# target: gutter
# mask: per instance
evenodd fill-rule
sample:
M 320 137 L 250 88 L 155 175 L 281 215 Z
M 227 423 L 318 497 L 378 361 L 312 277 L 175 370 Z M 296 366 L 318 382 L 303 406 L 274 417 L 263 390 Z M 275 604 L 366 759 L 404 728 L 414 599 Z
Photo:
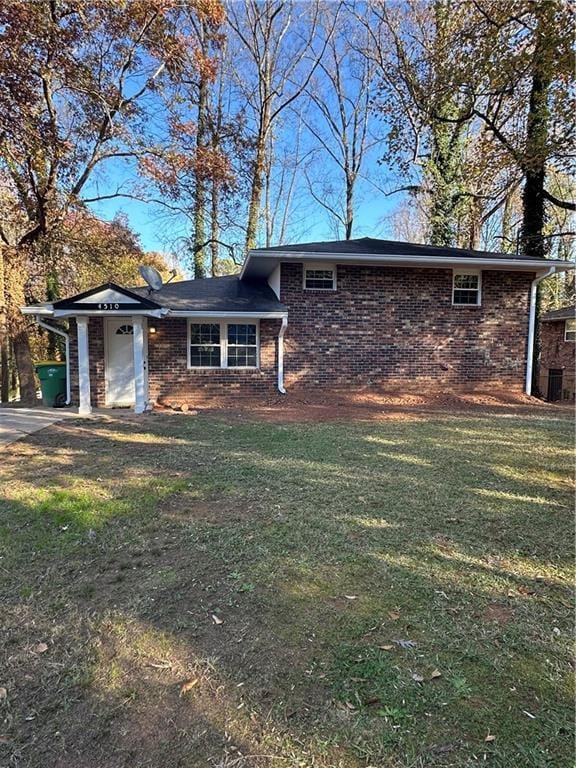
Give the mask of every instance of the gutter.
M 282 394 L 286 394 L 286 390 L 284 386 L 284 335 L 287 327 L 288 319 L 286 315 L 282 319 L 281 327 L 278 336 L 278 358 L 277 385 L 278 391 Z
M 536 315 L 536 308 L 537 288 L 539 283 L 544 279 L 556 273 L 556 267 L 553 266 L 533 280 L 531 284 L 530 291 L 529 321 L 527 343 L 527 356 L 525 386 L 525 393 L 530 396 L 532 392 L 533 365 Z
M 35 319 L 37 324 L 41 327 L 64 338 L 65 339 L 66 371 L 66 401 L 65 405 L 68 406 L 71 404 L 71 390 L 70 367 L 70 338 L 69 334 L 60 329 L 48 324 L 41 320 L 39 315 L 35 315 Z
M 355 253 L 318 253 L 303 251 L 277 251 L 269 253 L 255 249 L 249 253 L 244 263 L 239 278 L 243 278 L 252 259 L 274 259 L 280 261 L 293 262 L 298 263 L 302 261 L 317 262 L 327 261 L 332 263 L 343 264 L 385 265 L 390 264 L 403 264 L 407 266 L 414 266 L 463 269 L 467 266 L 481 267 L 489 269 L 515 268 L 519 271 L 531 271 L 536 267 L 542 267 L 542 259 L 491 258 L 486 256 L 468 257 L 434 256 L 421 255 L 389 254 L 383 255 Z M 573 269 L 575 264 L 561 260 L 553 260 L 558 267 L 563 267 L 561 271 Z

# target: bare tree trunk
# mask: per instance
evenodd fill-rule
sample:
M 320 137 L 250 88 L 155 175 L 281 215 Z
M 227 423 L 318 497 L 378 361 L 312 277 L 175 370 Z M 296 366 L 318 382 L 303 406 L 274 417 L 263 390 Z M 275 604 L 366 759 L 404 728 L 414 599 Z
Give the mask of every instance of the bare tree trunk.
M 25 305 L 24 269 L 23 265 L 28 258 L 28 254 L 24 253 L 25 249 L 7 248 L 4 255 L 4 265 L 6 305 L 6 315 L 8 334 L 11 340 L 19 381 L 20 399 L 23 403 L 32 404 L 36 399 L 36 387 L 28 333 L 28 323 L 21 311 L 21 307 Z
M 246 252 L 256 247 L 258 225 L 260 214 L 261 200 L 262 194 L 266 155 L 266 133 L 261 130 L 258 136 L 256 145 L 249 206 L 247 222 L 245 246 Z M 265 124 L 268 118 L 265 116 L 262 121 Z
M 194 225 L 193 254 L 193 266 L 194 278 L 204 278 L 206 274 L 206 268 L 204 258 L 204 245 L 206 241 L 206 204 L 207 198 L 206 179 L 202 169 L 198 169 L 195 174 Z M 197 150 L 201 160 L 202 150 L 206 145 L 207 141 L 208 78 L 202 70 L 199 75 L 197 132 L 196 143 Z M 203 22 L 201 43 L 205 48 L 207 35 L 205 22 Z
M 550 117 L 548 106 L 548 98 L 552 75 L 546 55 L 546 38 L 549 32 L 549 24 L 553 23 L 554 10 L 551 3 L 538 3 L 533 7 L 538 20 L 535 36 L 535 48 L 533 60 L 532 79 L 526 130 L 525 175 L 525 183 L 523 191 L 523 217 L 521 233 L 522 247 L 523 252 L 532 256 L 545 256 L 545 249 L 543 235 L 546 218 L 544 190 L 545 181 L 546 148 L 548 137 L 548 125 Z
M 0 246 L 0 402 L 8 402 L 9 398 L 9 342 L 6 311 L 7 301 L 5 286 L 4 250 Z
M 214 277 L 218 276 L 219 272 L 219 212 L 220 194 L 219 183 L 215 178 L 212 182 L 211 205 L 211 244 L 210 248 L 211 252 L 211 276 Z

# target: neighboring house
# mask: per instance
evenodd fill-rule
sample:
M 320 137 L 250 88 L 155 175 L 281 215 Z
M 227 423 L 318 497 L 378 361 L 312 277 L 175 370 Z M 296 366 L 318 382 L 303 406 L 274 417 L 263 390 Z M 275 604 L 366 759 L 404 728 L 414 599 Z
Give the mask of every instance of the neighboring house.
M 576 330 L 576 305 L 548 312 L 541 316 L 540 336 L 541 350 L 539 376 L 539 385 L 541 394 L 549 401 L 570 400 L 575 400 Z
M 88 413 L 93 406 L 132 406 L 139 413 L 155 402 L 193 401 L 220 395 L 246 396 L 298 388 L 385 385 L 401 390 L 416 386 L 452 391 L 481 386 L 521 390 L 524 382 L 530 392 L 536 285 L 546 275 L 573 267 L 570 263 L 508 254 L 472 251 L 364 238 L 355 240 L 289 245 L 250 251 L 239 275 L 166 284 L 158 291 L 107 284 L 65 300 L 22 309 L 46 326 L 46 318 L 65 318 L 70 321 L 69 358 L 72 400 L 79 403 L 81 413 Z

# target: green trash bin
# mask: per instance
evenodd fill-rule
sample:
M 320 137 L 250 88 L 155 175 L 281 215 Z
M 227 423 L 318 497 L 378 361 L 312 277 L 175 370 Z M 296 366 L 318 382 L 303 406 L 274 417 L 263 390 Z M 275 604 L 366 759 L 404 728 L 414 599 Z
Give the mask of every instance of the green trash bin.
M 44 361 L 36 364 L 35 368 L 40 382 L 43 405 L 51 407 L 63 407 L 66 403 L 66 363 L 57 361 Z

